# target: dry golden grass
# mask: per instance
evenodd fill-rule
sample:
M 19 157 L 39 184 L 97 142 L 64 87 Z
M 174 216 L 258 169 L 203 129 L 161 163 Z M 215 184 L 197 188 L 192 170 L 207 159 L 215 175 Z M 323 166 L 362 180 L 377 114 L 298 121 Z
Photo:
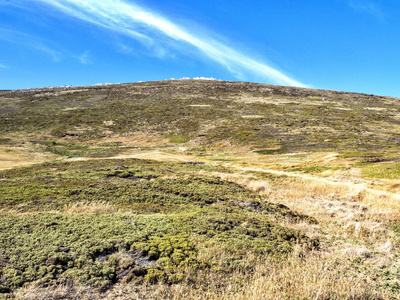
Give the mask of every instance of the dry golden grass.
M 18 290 L 15 296 L 16 299 L 31 300 L 39 300 L 62 299 L 82 299 L 86 300 L 93 299 L 98 299 L 101 297 L 99 292 L 89 287 L 80 286 L 78 284 L 74 286 L 62 286 L 47 288 L 40 288 L 36 286 L 32 285 Z
M 154 136 L 149 134 L 145 132 L 129 132 L 124 135 L 114 134 L 110 137 L 106 137 L 98 140 L 97 142 L 98 144 L 114 142 L 119 142 L 128 147 L 151 147 L 164 146 L 170 143 L 168 140 L 158 135 Z
M 257 119 L 264 118 L 264 116 L 260 115 L 243 115 L 240 117 L 247 119 Z
M 400 195 L 394 192 L 371 188 L 368 181 L 357 178 L 346 178 L 342 179 L 329 176 L 325 177 L 310 175 L 306 174 L 246 167 L 240 167 L 239 170 L 249 171 L 266 172 L 264 173 L 280 176 L 285 176 L 288 178 L 282 178 L 278 185 L 271 186 L 270 181 L 255 179 L 249 176 L 226 174 L 220 174 L 221 178 L 234 181 L 248 188 L 265 194 L 275 199 L 286 199 L 291 202 L 304 199 L 305 197 L 322 198 L 330 197 L 343 198 L 370 205 L 378 211 L 387 210 L 391 210 L 397 213 L 400 213 Z
M 22 148 L 0 147 L 0 170 L 14 168 L 20 166 L 43 162 L 49 159 L 40 153 L 36 153 L 29 149 Z
M 235 173 L 231 174 L 214 172 L 213 175 L 223 179 L 232 181 L 257 192 L 267 201 L 283 204 L 296 211 L 315 217 L 319 224 L 293 223 L 289 220 L 282 225 L 300 230 L 311 238 L 318 237 L 321 242 L 320 251 L 304 252 L 298 257 L 295 251 L 286 261 L 270 261 L 266 264 L 258 264 L 257 270 L 252 277 L 247 279 L 248 285 L 230 295 L 209 296 L 210 299 L 395 299 L 400 296 L 387 293 L 382 289 L 376 287 L 383 283 L 371 274 L 392 268 L 395 275 L 399 261 L 397 257 L 399 245 L 391 227 L 392 222 L 400 219 L 400 194 L 367 188 L 365 184 L 349 181 L 342 182 L 332 178 L 322 178 L 317 176 L 270 170 L 265 172 L 275 175 L 282 175 L 273 181 L 268 179 L 261 180 L 252 174 Z M 355 261 L 361 261 L 360 266 L 366 269 L 365 273 L 355 272 Z M 192 298 L 201 299 L 194 294 Z M 272 273 L 274 276 L 265 276 Z
M 65 213 L 70 214 L 87 214 L 91 213 L 110 212 L 115 212 L 116 210 L 108 203 L 104 201 L 99 201 L 101 202 L 80 202 L 74 203 L 65 208 Z
M 249 285 L 243 288 L 231 296 L 220 298 L 231 299 L 363 299 L 374 298 L 378 296 L 374 291 L 371 283 L 367 282 L 360 276 L 349 272 L 349 267 L 337 260 L 337 257 L 318 253 L 307 254 L 307 259 L 303 259 L 297 256 L 291 256 L 287 260 L 278 263 L 269 261 L 268 263 L 257 268 L 255 273 L 252 277 Z
M 309 175 L 299 174 L 295 174 L 279 171 L 265 171 L 277 175 L 289 175 L 286 177 L 280 177 L 279 181 L 261 180 L 257 179 L 252 175 L 217 173 L 212 174 L 223 179 L 233 181 L 264 196 L 267 201 L 283 204 L 294 210 L 314 217 L 321 222 L 328 224 L 338 223 L 342 225 L 339 229 L 355 234 L 357 239 L 364 235 L 370 237 L 377 237 L 384 240 L 387 236 L 382 234 L 383 229 L 380 224 L 387 226 L 388 223 L 400 219 L 400 196 L 399 194 L 367 188 L 363 185 L 347 182 L 338 182 L 327 179 Z

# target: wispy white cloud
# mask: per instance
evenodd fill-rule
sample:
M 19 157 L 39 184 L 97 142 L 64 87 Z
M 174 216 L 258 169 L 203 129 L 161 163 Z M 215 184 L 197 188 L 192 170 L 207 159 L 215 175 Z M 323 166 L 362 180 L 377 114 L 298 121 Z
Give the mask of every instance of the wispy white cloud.
M 21 5 L 20 1 L 16 0 L 12 1 L 10 0 L 0 0 L 0 5 L 3 6 L 19 6 Z
M 5 65 L 1 64 L 0 63 L 0 68 L 5 69 L 9 69 L 11 68 Z
M 116 45 L 118 52 L 125 54 L 134 54 L 134 50 L 130 47 L 123 43 L 119 42 L 117 42 Z
M 19 31 L 0 28 L 0 39 L 8 42 L 14 44 L 20 45 L 25 47 L 34 49 L 43 53 L 51 57 L 52 61 L 59 62 L 62 56 L 61 52 L 55 50 L 51 47 L 42 39 L 32 35 Z
M 55 50 L 44 44 L 40 42 L 35 43 L 30 45 L 35 49 L 47 54 L 48 55 L 51 57 L 54 62 L 58 62 L 61 60 L 62 54 L 61 52 Z
M 306 86 L 274 68 L 264 63 L 251 58 L 240 52 L 214 39 L 195 33 L 187 31 L 182 27 L 155 13 L 138 5 L 122 0 L 35 0 L 51 6 L 63 12 L 68 15 L 79 19 L 130 37 L 140 42 L 146 46 L 159 56 L 163 56 L 167 52 L 169 47 L 176 47 L 178 43 L 180 49 L 182 44 L 197 50 L 203 55 L 225 67 L 231 72 L 238 75 L 246 72 L 266 78 L 278 84 L 297 86 Z
M 88 50 L 83 53 L 80 55 L 75 57 L 80 61 L 81 64 L 85 65 L 90 64 L 92 64 L 92 62 L 90 58 L 90 53 Z
M 351 0 L 349 3 L 350 7 L 351 7 L 358 12 L 368 14 L 382 21 L 385 17 L 385 15 L 381 8 L 374 2 L 367 0 Z

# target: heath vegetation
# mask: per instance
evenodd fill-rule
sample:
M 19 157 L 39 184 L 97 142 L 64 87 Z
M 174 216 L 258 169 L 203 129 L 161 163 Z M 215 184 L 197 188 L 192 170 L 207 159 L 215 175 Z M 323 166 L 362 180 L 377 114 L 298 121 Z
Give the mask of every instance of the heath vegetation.
M 398 299 L 400 295 L 400 161 L 400 102 L 398 98 L 238 82 L 175 80 L 99 86 L 0 91 L 0 299 L 356 299 Z

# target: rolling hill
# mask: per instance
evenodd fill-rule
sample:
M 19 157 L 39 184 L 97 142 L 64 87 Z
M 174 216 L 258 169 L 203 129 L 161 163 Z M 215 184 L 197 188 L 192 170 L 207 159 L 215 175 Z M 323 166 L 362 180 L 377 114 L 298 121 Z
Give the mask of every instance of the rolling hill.
M 400 98 L 250 83 L 201 80 L 168 80 L 163 81 L 91 86 L 42 88 L 25 90 L 0 91 L 0 297 L 23 299 L 279 299 L 398 299 L 400 292 L 399 245 L 400 239 Z

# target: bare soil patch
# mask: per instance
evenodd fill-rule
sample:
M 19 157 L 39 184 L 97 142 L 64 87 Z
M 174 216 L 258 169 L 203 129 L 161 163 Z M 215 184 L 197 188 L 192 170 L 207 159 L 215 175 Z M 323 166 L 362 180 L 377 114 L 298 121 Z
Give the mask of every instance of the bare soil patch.
M 14 168 L 19 166 L 26 165 L 43 162 L 49 158 L 42 154 L 33 152 L 29 150 L 21 148 L 14 148 L 0 147 L 0 170 Z

